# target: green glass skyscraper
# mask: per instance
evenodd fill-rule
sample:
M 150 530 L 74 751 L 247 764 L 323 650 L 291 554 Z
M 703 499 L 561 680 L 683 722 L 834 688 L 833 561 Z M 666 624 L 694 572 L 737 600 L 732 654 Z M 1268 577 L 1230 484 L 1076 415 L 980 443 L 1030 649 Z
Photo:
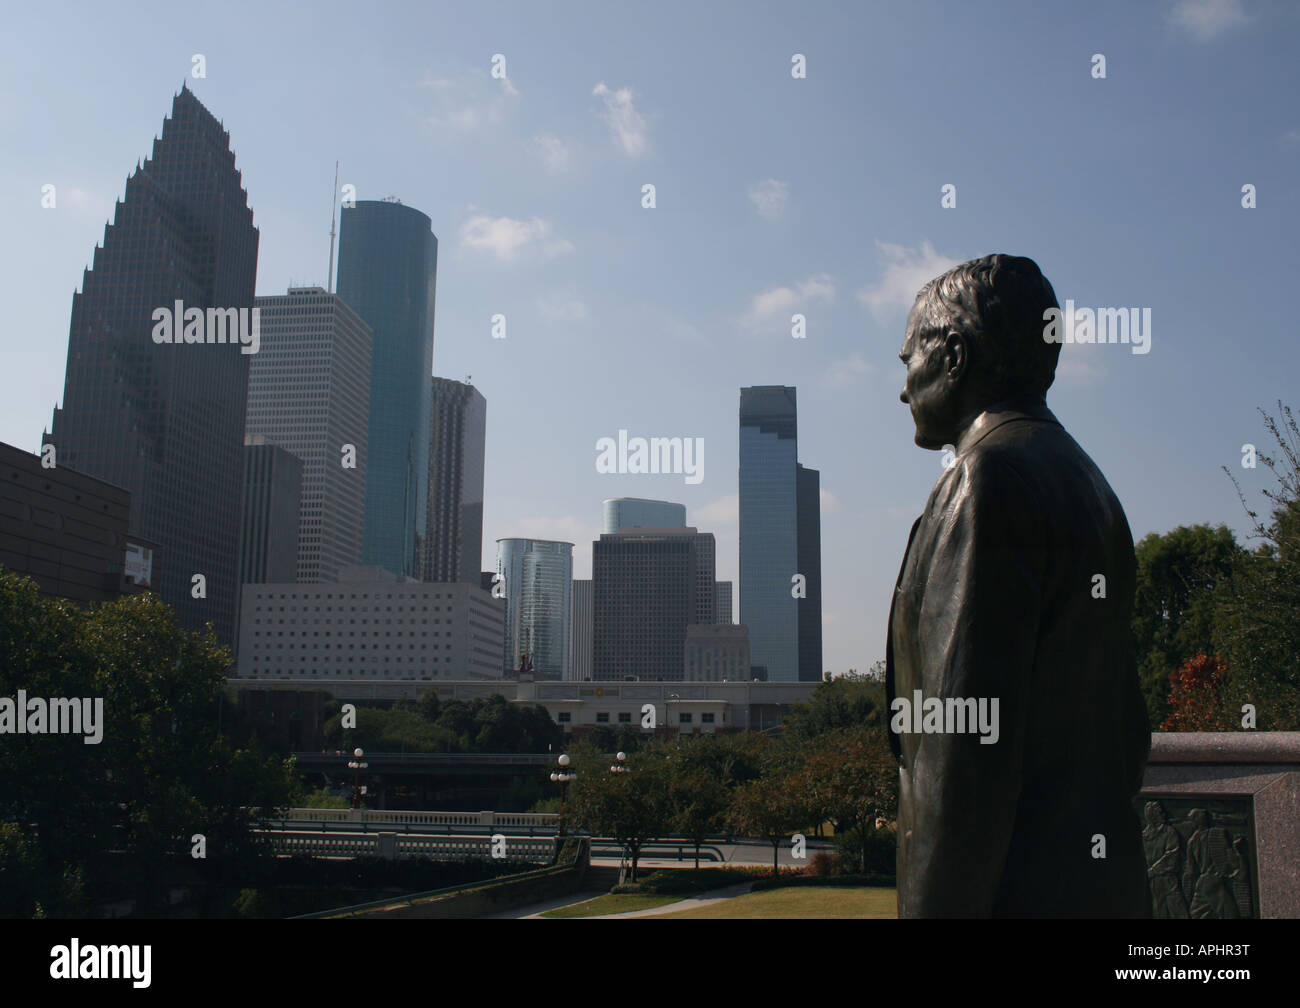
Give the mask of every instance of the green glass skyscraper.
M 416 550 L 426 526 L 428 479 L 428 452 L 436 280 L 437 242 L 428 216 L 395 200 L 359 201 L 342 209 L 341 220 L 337 293 L 370 327 L 373 333 L 371 366 L 363 547 L 363 563 L 410 576 L 416 575 Z

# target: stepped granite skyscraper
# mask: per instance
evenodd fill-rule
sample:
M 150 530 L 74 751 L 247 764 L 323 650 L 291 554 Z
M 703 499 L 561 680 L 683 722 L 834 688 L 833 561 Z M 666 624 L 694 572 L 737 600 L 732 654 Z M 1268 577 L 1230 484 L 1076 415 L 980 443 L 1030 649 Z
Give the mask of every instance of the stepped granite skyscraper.
M 261 318 L 261 348 L 251 363 L 246 423 L 246 435 L 283 447 L 301 459 L 303 466 L 296 572 L 291 577 L 270 579 L 314 583 L 335 581 L 341 568 L 361 563 L 367 468 L 372 334 L 370 328 L 340 297 L 319 287 L 295 287 L 283 295 L 257 297 Z
M 481 568 L 486 420 L 486 401 L 480 392 L 467 382 L 436 377 L 432 379 L 432 397 L 429 443 L 429 478 L 426 530 L 421 542 L 421 580 L 438 583 L 479 583 Z
M 184 85 L 148 157 L 131 175 L 73 301 L 63 401 L 44 440 L 56 447 L 56 463 L 127 489 L 131 492 L 130 532 L 156 544 L 153 586 L 184 626 L 198 629 L 211 620 L 221 642 L 232 643 L 237 600 L 244 424 L 249 367 L 258 323 L 253 309 L 259 237 L 227 132 Z
M 413 577 L 417 567 L 417 548 L 427 522 L 428 449 L 436 284 L 437 242 L 428 216 L 395 200 L 361 201 L 343 208 L 341 215 L 337 293 L 370 326 L 373 336 L 370 383 L 363 563 Z
M 798 464 L 796 388 L 782 386 L 741 388 L 739 427 L 740 622 L 748 627 L 752 662 L 757 676 L 775 682 L 821 680 L 821 615 L 819 473 Z

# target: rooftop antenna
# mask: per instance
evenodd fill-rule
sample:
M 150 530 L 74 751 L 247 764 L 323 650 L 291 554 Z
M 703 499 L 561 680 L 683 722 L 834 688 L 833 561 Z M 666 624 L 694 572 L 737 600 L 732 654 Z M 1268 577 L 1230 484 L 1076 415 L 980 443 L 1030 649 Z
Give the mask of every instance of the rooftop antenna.
M 336 167 L 332 197 L 329 268 L 327 276 L 327 293 L 333 293 L 332 287 L 334 276 L 335 228 L 338 199 L 338 175 L 339 163 L 336 159 Z

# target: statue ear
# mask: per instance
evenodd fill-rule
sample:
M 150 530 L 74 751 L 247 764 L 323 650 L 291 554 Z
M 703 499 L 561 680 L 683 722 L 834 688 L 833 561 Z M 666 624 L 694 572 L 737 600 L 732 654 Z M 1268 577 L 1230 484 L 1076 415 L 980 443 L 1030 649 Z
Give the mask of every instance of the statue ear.
M 964 334 L 956 330 L 950 330 L 945 337 L 943 349 L 945 373 L 950 380 L 959 380 L 965 376 L 970 366 L 969 342 Z

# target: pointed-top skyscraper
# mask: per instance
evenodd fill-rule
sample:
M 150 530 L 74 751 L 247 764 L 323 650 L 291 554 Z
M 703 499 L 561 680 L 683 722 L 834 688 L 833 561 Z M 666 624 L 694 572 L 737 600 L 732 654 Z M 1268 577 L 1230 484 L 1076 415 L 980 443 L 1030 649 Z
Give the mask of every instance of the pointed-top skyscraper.
M 63 401 L 45 441 L 55 445 L 57 463 L 131 490 L 130 532 L 158 544 L 154 588 L 183 624 L 195 629 L 212 620 L 221 641 L 232 642 L 237 588 L 244 421 L 250 355 L 230 331 L 251 324 L 259 238 L 226 130 L 184 85 L 148 158 L 134 170 L 73 300 Z M 157 342 L 160 310 L 168 312 L 172 342 Z M 189 314 L 194 310 L 201 316 L 193 330 Z M 217 329 L 229 339 L 210 343 Z M 194 575 L 203 576 L 201 594 Z

